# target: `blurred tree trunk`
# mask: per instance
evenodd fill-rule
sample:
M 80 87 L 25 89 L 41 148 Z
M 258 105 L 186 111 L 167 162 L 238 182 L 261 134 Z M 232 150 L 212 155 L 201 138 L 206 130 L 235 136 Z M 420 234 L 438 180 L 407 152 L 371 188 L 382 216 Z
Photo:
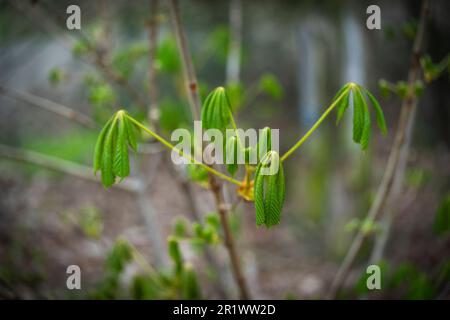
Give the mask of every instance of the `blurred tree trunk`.
M 242 27 L 242 5 L 241 0 L 231 0 L 230 5 L 229 24 L 229 28 L 230 40 L 229 44 L 227 60 L 226 69 L 226 84 L 236 84 L 240 82 L 241 59 Z

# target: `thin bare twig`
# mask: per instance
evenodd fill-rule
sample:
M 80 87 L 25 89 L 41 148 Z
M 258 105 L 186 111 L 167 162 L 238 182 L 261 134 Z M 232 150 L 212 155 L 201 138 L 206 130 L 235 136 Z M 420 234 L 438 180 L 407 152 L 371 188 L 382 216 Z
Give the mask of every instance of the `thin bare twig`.
M 74 176 L 82 179 L 99 183 L 99 179 L 93 175 L 93 168 L 75 163 L 71 161 L 65 160 L 33 151 L 25 150 L 12 147 L 0 144 L 0 157 L 27 163 L 34 164 L 47 169 L 60 172 Z M 134 193 L 138 191 L 140 187 L 140 183 L 133 178 L 129 178 L 125 181 L 114 185 L 115 188 Z
M 95 130 L 101 127 L 90 117 L 84 114 L 59 103 L 50 100 L 36 95 L 4 87 L 0 85 L 0 93 L 11 98 L 27 103 L 29 105 L 35 106 L 56 114 L 67 119 L 75 122 L 89 129 Z M 159 145 L 153 144 L 140 144 L 138 148 L 138 154 L 157 154 L 162 152 L 164 150 Z
M 382 180 L 376 194 L 375 199 L 368 212 L 367 219 L 371 221 L 376 221 L 383 212 L 388 201 L 396 197 L 398 194 L 404 174 L 413 124 L 417 103 L 417 99 L 413 89 L 413 84 L 419 76 L 420 66 L 419 60 L 423 41 L 425 26 L 429 10 L 429 0 L 424 0 L 421 10 L 419 26 L 414 40 L 412 57 L 408 77 L 408 95 L 404 100 L 402 106 L 399 121 L 395 138 Z M 343 284 L 354 261 L 358 253 L 364 242 L 366 235 L 362 230 L 359 230 L 352 243 L 333 281 L 327 296 L 330 299 L 334 298 Z
M 73 36 L 84 44 L 92 55 L 90 58 L 80 58 L 85 62 L 96 67 L 110 84 L 117 86 L 123 89 L 134 103 L 143 109 L 145 109 L 145 103 L 136 89 L 132 87 L 128 80 L 114 70 L 105 60 L 106 53 L 97 47 L 91 40 L 81 29 L 76 32 L 71 32 L 70 35 Z M 25 13 L 35 24 L 51 35 L 68 34 L 59 32 L 61 30 L 61 26 L 65 26 L 65 20 L 63 16 L 56 14 L 47 14 L 38 6 L 34 6 L 32 7 L 24 1 L 9 1 L 10 4 L 18 10 Z M 73 38 L 66 36 L 63 37 L 66 46 L 70 49 L 73 43 Z
M 16 91 L 16 90 L 0 86 L 0 93 L 15 99 L 43 109 L 78 123 L 89 129 L 96 129 L 99 127 L 92 118 L 82 113 L 60 104 L 39 96 L 29 93 Z
M 184 76 L 192 113 L 194 119 L 198 120 L 200 116 L 201 101 L 198 89 L 198 85 L 194 69 L 190 52 L 188 48 L 186 37 L 182 25 L 181 21 L 180 12 L 177 0 L 169 0 L 171 17 L 175 34 L 181 57 L 183 68 L 183 72 Z

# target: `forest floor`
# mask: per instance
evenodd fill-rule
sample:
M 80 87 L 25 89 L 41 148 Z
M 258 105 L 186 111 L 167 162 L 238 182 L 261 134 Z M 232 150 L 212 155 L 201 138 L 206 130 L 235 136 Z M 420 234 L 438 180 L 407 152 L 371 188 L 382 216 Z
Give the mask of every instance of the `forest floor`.
M 87 292 L 101 279 L 106 254 L 118 236 L 125 236 L 151 263 L 153 247 L 147 235 L 144 222 L 132 195 L 116 189 L 106 190 L 99 184 L 50 173 L 27 174 L 13 165 L 5 165 L 0 181 L 0 297 L 38 298 L 64 298 L 69 296 L 66 287 L 66 269 L 68 265 L 75 264 L 80 266 L 82 271 L 82 291 Z M 246 271 L 254 298 L 278 299 L 293 298 L 308 299 L 322 297 L 338 266 L 337 259 L 325 259 L 321 256 L 316 256 L 300 242 L 288 222 L 269 230 L 255 227 L 253 210 L 251 204 L 241 204 L 238 211 L 240 222 L 239 252 L 246 265 Z M 448 238 L 440 239 L 433 236 L 431 230 L 439 198 L 436 194 L 434 184 L 425 184 L 418 193 L 405 193 L 404 205 L 397 218 L 387 250 L 387 257 L 395 263 L 414 262 L 423 270 L 433 272 L 435 266 L 450 254 Z M 165 237 L 170 234 L 174 217 L 185 216 L 188 209 L 184 196 L 176 184 L 168 179 L 169 175 L 165 170 L 160 169 L 149 196 L 157 213 L 158 223 Z M 87 208 L 96 208 L 101 217 L 103 229 L 98 239 L 86 236 L 76 217 Z M 213 211 L 213 203 L 208 191 L 195 185 L 198 206 L 203 213 Z M 444 168 L 450 162 L 447 156 L 418 159 L 434 175 L 436 168 Z M 214 288 L 204 283 L 206 298 L 218 298 Z M 205 267 L 200 258 L 194 258 L 200 266 Z M 352 274 L 349 280 L 354 281 L 357 275 Z M 2 277 L 7 277 L 8 283 L 3 282 Z

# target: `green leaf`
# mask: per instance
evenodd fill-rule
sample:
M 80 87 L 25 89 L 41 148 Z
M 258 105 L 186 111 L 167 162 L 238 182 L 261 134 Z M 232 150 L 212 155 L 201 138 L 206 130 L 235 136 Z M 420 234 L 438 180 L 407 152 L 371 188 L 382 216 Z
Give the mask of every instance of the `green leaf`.
M 423 55 L 420 59 L 420 63 L 425 72 L 432 68 L 434 65 L 430 56 L 428 55 Z
M 165 73 L 175 73 L 179 71 L 181 65 L 181 61 L 178 52 L 176 40 L 172 37 L 165 37 L 158 45 L 156 57 L 157 57 L 157 65 L 158 69 Z
M 175 265 L 175 269 L 177 274 L 181 273 L 182 269 L 182 265 L 183 261 L 181 253 L 179 248 L 179 244 L 176 238 L 172 236 L 168 238 L 168 252 Z
M 265 213 L 264 192 L 264 181 L 265 177 L 262 177 L 258 179 L 255 177 L 258 177 L 258 171 L 257 169 L 255 174 L 254 193 L 255 204 L 256 216 L 256 223 L 257 225 L 261 225 L 265 223 L 265 219 L 266 211 Z
M 335 95 L 332 100 L 333 103 L 345 90 L 347 90 L 352 83 L 348 83 L 346 84 L 340 89 L 339 90 Z
M 114 90 L 109 84 L 103 83 L 98 83 L 90 86 L 89 91 L 89 96 L 88 98 L 90 103 L 94 106 L 100 107 L 109 108 L 114 104 L 117 98 Z
M 404 23 L 402 27 L 403 34 L 409 39 L 412 40 L 414 39 L 418 29 L 418 21 L 416 20 L 412 20 Z
M 89 50 L 89 48 L 83 40 L 79 40 L 81 41 L 76 42 L 73 47 L 72 49 L 72 53 L 76 56 L 80 56 L 88 52 Z
M 203 167 L 196 164 L 188 164 L 186 168 L 188 177 L 193 181 L 198 183 L 201 185 L 207 185 L 208 183 L 208 172 Z
M 266 225 L 266 227 L 270 227 L 274 225 L 279 224 L 281 213 L 285 198 L 285 181 L 283 169 L 278 153 L 274 151 L 271 151 L 266 154 L 258 165 L 255 173 L 254 192 L 256 215 L 256 221 L 257 225 Z
M 117 127 L 116 125 L 117 119 L 116 117 L 112 122 L 107 134 L 104 147 L 102 154 L 102 164 L 101 171 L 102 177 L 102 182 L 105 187 L 111 186 L 115 181 L 115 175 L 113 171 L 114 146 L 115 142 Z
M 113 123 L 114 117 L 111 117 L 106 124 L 102 129 L 97 139 L 96 146 L 95 145 L 94 158 L 93 164 L 94 170 L 94 175 L 103 166 L 101 165 L 105 139 L 106 135 L 110 128 L 112 121 Z
M 163 292 L 159 285 L 158 286 L 157 277 L 146 275 L 137 274 L 133 279 L 130 289 L 131 293 L 132 300 L 153 300 L 158 299 L 159 295 Z
M 173 230 L 175 236 L 180 237 L 185 237 L 187 233 L 187 220 L 183 217 L 178 217 L 175 221 L 174 223 Z
M 258 159 L 261 159 L 267 152 L 272 150 L 272 136 L 270 127 L 266 127 L 261 130 L 261 131 L 258 142 L 257 149 L 257 153 Z
M 113 168 L 114 174 L 121 178 L 128 176 L 130 171 L 129 165 L 128 148 L 127 142 L 128 136 L 126 125 L 127 120 L 124 115 L 124 113 L 120 113 L 118 117 L 118 134 L 116 140 L 114 159 L 114 163 Z
M 421 97 L 425 89 L 423 82 L 420 80 L 416 80 L 414 83 L 414 93 L 417 97 Z
M 334 97 L 333 96 L 332 102 L 335 102 L 345 91 L 346 93 L 345 94 L 338 103 L 337 108 L 337 119 L 336 124 L 340 124 L 339 123 L 348 107 L 349 103 L 349 98 L 350 92 L 349 87 L 353 84 L 351 83 L 347 83 L 338 91 Z
M 255 160 L 253 159 L 257 159 L 258 155 L 256 154 L 257 150 L 257 146 L 253 147 L 248 147 L 243 149 L 245 164 L 254 164 Z M 254 161 L 249 161 L 252 160 Z M 253 163 L 250 163 L 251 162 Z
M 283 97 L 283 89 L 279 81 L 273 74 L 269 73 L 265 74 L 260 78 L 259 85 L 260 90 L 262 91 L 274 99 L 279 100 Z
M 228 48 L 230 41 L 230 33 L 229 29 L 226 25 L 222 25 L 215 28 L 209 35 L 204 45 L 205 54 L 209 54 L 217 59 L 221 62 L 225 64 L 227 59 Z
M 344 114 L 348 107 L 349 103 L 350 90 L 349 92 L 348 90 L 338 103 L 337 110 L 337 117 L 336 124 L 339 124 Z
M 132 75 L 141 60 L 147 55 L 148 49 L 146 44 L 142 42 L 143 43 L 135 43 L 125 47 L 124 49 L 117 50 L 113 55 L 111 65 L 123 78 L 129 79 Z
M 383 134 L 387 134 L 387 128 L 385 120 L 384 114 L 378 102 L 374 96 L 367 90 L 366 89 L 364 90 L 368 97 L 374 109 L 375 109 L 376 119 L 378 126 Z
M 88 238 L 95 239 L 99 239 L 101 235 L 103 228 L 103 223 L 101 214 L 95 206 L 85 205 L 87 206 L 82 207 L 80 211 L 78 212 L 77 217 L 77 221 L 84 233 Z
M 188 264 L 186 264 L 183 274 L 182 279 L 182 295 L 183 299 L 193 300 L 194 299 L 199 299 L 201 298 L 200 287 L 198 283 L 197 277 L 193 269 L 192 265 Z
M 360 142 L 362 149 L 365 150 L 367 149 L 370 138 L 371 130 L 371 125 L 370 112 L 369 110 L 366 102 L 360 88 L 359 87 L 355 90 L 357 91 L 357 95 L 360 96 L 363 107 L 363 127 Z
M 100 133 L 96 145 L 94 153 L 94 173 L 99 170 L 101 170 L 102 178 L 102 182 L 105 187 L 109 187 L 114 183 L 117 176 L 121 178 L 128 176 L 130 171 L 129 164 L 128 144 L 135 150 L 137 149 L 136 143 L 136 139 L 134 131 L 134 126 L 130 121 L 125 110 L 120 110 L 109 120 Z
M 280 166 L 279 172 L 280 170 L 281 176 L 277 175 L 270 175 L 268 178 L 267 190 L 265 206 L 266 214 L 266 218 L 265 222 L 266 226 L 270 226 L 274 225 L 279 224 L 280 220 L 282 206 L 284 201 L 284 193 L 285 195 L 284 186 L 284 175 L 282 171 L 283 170 Z
M 209 244 L 210 244 L 214 243 L 214 239 L 215 240 L 217 236 L 215 230 L 210 226 L 205 226 L 203 229 L 203 234 L 202 236 L 205 242 Z
M 378 83 L 379 88 L 383 97 L 383 98 L 387 98 L 390 96 L 391 90 L 391 84 L 387 81 L 384 79 L 380 79 Z
M 378 102 L 370 92 L 358 84 L 350 83 L 340 89 L 333 99 L 334 103 L 340 96 L 342 100 L 337 102 L 336 109 L 337 107 L 337 124 L 339 123 L 348 107 L 350 99 L 350 91 L 353 103 L 353 139 L 356 143 L 360 144 L 363 150 L 367 149 L 371 134 L 371 120 L 370 111 L 368 105 L 367 98 L 370 100 L 372 105 L 375 110 L 377 123 L 383 134 L 386 134 L 387 128 L 383 112 Z
M 190 117 L 191 117 L 190 112 L 188 106 L 184 103 L 168 97 L 161 100 L 158 106 L 159 116 L 159 123 L 162 130 L 166 133 L 170 133 L 175 130 L 179 128 L 189 128 Z
M 132 248 L 128 242 L 128 241 L 122 238 L 118 238 L 110 251 L 107 256 L 106 261 L 106 269 L 113 273 L 121 273 L 124 269 L 126 264 L 131 261 L 132 257 Z
M 406 98 L 406 96 L 408 92 L 408 86 L 406 82 L 404 81 L 398 81 L 395 87 L 396 92 L 398 96 L 402 99 Z
M 227 138 L 226 147 L 226 158 L 225 156 L 226 164 L 226 168 L 229 173 L 234 176 L 238 169 L 237 158 L 238 146 L 238 142 L 236 136 L 233 136 L 228 139 Z M 227 163 L 230 162 L 228 157 L 231 157 L 232 161 L 231 163 Z
M 360 143 L 363 132 L 364 124 L 364 112 L 363 99 L 362 95 L 358 94 L 358 90 L 356 89 L 352 89 L 353 99 L 353 106 L 354 110 L 353 117 L 353 139 L 356 143 Z
M 62 69 L 55 67 L 50 70 L 48 77 L 50 83 L 54 86 L 58 85 L 59 84 L 66 78 L 66 74 L 65 73 Z
M 220 225 L 220 218 L 218 214 L 214 212 L 210 212 L 212 213 L 208 213 L 205 218 L 205 223 L 213 227 L 217 230 L 219 229 Z
M 229 124 L 231 120 L 231 109 L 230 105 L 229 100 L 223 87 L 218 87 L 208 95 L 203 105 L 201 115 L 203 129 L 207 130 L 210 129 L 218 129 L 224 131 Z
M 372 219 L 369 219 L 367 218 L 362 221 L 359 227 L 362 233 L 363 233 L 366 235 L 372 234 L 373 233 L 380 232 L 381 228 L 379 224 L 380 223 L 378 223 Z
M 231 83 L 227 85 L 226 90 L 228 96 L 230 100 L 231 108 L 232 106 L 232 111 L 234 111 L 240 108 L 244 104 L 243 102 L 245 99 L 244 92 L 244 88 L 242 84 L 243 83 Z
M 203 235 L 203 226 L 198 222 L 194 222 L 192 226 L 193 227 L 194 233 L 197 237 L 201 238 Z
M 127 138 L 128 143 L 133 150 L 136 151 L 137 151 L 137 141 L 136 136 L 135 125 L 132 123 L 127 119 L 127 121 L 125 121 L 126 132 Z

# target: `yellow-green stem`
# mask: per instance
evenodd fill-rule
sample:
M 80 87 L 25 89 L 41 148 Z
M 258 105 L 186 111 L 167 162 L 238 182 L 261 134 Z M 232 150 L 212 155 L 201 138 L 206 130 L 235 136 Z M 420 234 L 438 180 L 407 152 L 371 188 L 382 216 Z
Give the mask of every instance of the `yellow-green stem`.
M 297 143 L 293 146 L 281 157 L 281 161 L 285 160 L 303 144 L 309 137 L 319 126 L 325 119 L 333 110 L 337 105 L 344 95 L 346 95 L 348 91 L 353 87 L 349 86 L 346 90 L 344 90 L 341 94 L 328 108 L 316 122 L 301 139 L 299 139 Z
M 178 154 L 194 164 L 202 166 L 206 170 L 222 179 L 237 185 L 241 187 L 241 182 L 226 175 L 216 170 L 211 167 L 200 162 L 190 155 L 186 154 L 181 150 L 172 145 L 172 144 L 156 133 L 152 131 L 133 118 L 129 116 L 127 116 L 130 121 L 143 130 L 152 136 L 161 143 L 168 148 L 178 153 Z

